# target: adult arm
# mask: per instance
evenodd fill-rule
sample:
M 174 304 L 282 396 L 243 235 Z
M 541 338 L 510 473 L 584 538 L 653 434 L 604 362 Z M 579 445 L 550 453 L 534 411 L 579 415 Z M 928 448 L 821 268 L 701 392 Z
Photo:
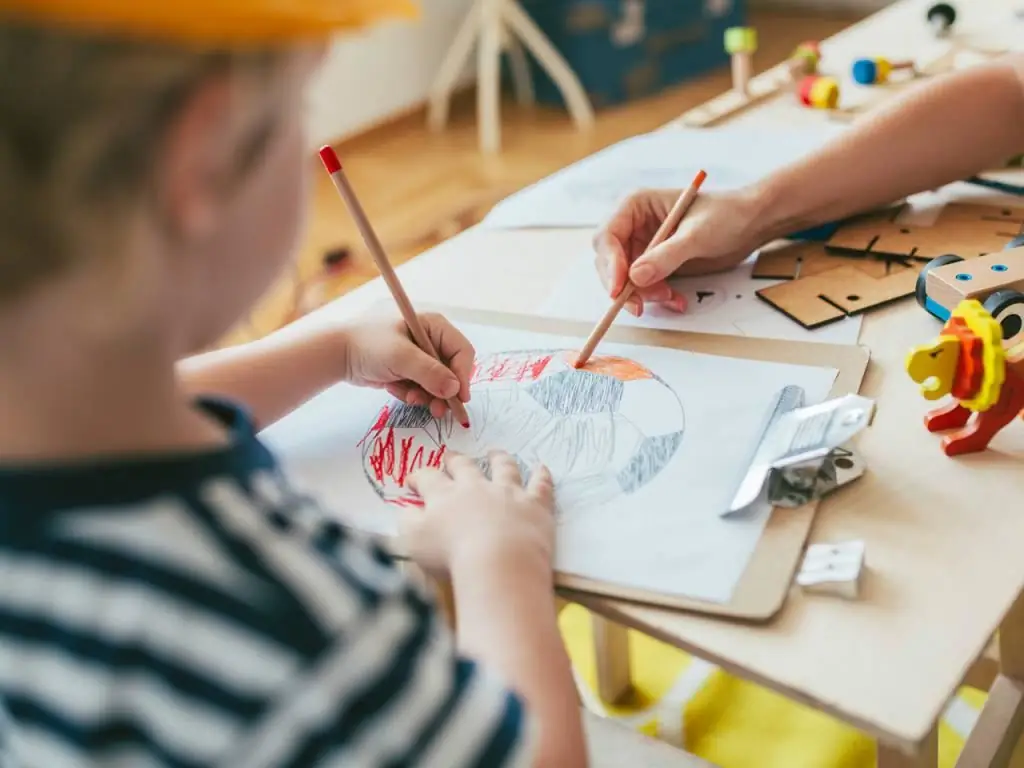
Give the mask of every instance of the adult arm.
M 894 99 L 836 141 L 800 161 L 766 178 L 755 189 L 758 202 L 759 239 L 764 243 L 793 232 L 857 213 L 997 167 L 1024 149 L 1024 54 L 1015 54 L 995 62 L 939 77 L 910 91 L 904 98 Z

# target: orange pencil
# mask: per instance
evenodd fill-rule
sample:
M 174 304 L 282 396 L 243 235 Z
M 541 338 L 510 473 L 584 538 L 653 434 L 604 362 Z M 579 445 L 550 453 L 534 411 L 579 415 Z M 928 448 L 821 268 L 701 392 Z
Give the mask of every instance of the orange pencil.
M 320 149 L 319 155 L 326 169 L 354 219 L 377 267 L 381 274 L 400 310 L 404 320 L 415 342 L 421 349 L 440 361 L 440 356 L 419 319 L 356 195 L 344 172 L 336 153 L 330 146 L 325 146 Z M 447 401 L 455 419 L 466 429 L 470 426 L 468 414 L 463 403 L 456 396 Z
M 688 209 L 695 199 L 706 177 L 706 171 L 700 170 L 689 187 L 683 191 L 645 250 L 645 254 L 660 244 L 674 232 Z M 586 365 L 596 348 L 635 289 L 634 284 L 627 279 L 626 285 L 592 332 L 573 366 L 580 368 Z

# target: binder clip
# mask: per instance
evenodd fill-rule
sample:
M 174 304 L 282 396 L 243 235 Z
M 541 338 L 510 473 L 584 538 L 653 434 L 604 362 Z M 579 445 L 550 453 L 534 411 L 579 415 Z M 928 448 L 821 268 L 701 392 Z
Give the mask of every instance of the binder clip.
M 795 508 L 825 496 L 863 475 L 866 469 L 863 460 L 846 443 L 872 422 L 875 401 L 855 394 L 833 399 L 813 406 L 804 406 L 805 391 L 797 386 L 787 386 L 780 391 L 773 402 L 747 472 L 729 507 L 721 516 L 738 515 L 754 507 L 767 503 L 773 506 Z
M 865 545 L 863 541 L 857 540 L 832 544 L 813 544 L 808 547 L 800 569 L 795 581 L 804 591 L 831 594 L 850 599 L 858 599 L 864 569 Z

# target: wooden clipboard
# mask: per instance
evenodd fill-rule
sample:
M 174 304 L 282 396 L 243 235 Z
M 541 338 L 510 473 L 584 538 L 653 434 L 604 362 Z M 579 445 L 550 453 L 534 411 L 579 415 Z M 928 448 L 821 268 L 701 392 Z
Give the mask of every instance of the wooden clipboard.
M 628 587 L 567 574 L 555 573 L 556 586 L 571 600 L 573 592 L 604 596 L 663 607 L 715 615 L 753 622 L 768 622 L 782 608 L 800 563 L 818 506 L 818 502 L 795 509 L 775 509 L 729 603 L 713 603 Z M 608 342 L 663 347 L 725 357 L 831 368 L 838 370 L 830 398 L 858 392 L 870 357 L 868 348 L 855 345 L 840 345 L 613 326 L 605 337 Z M 593 329 L 589 324 L 532 315 L 524 315 L 438 306 L 431 306 L 431 310 L 441 312 L 453 322 L 482 325 L 583 338 Z

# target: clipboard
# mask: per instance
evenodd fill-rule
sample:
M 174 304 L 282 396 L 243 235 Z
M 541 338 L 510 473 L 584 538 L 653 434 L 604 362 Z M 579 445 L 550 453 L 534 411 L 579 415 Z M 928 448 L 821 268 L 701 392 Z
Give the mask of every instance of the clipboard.
M 574 594 L 618 599 L 660 607 L 706 614 L 757 623 L 769 622 L 783 607 L 800 564 L 819 503 L 815 502 L 793 509 L 774 509 L 729 603 L 714 603 L 648 591 L 563 573 L 555 573 L 555 585 L 571 601 Z M 858 393 L 871 355 L 866 347 L 639 328 L 613 326 L 604 337 L 608 342 L 661 347 L 717 356 L 759 361 L 833 368 L 838 372 L 828 398 Z M 432 305 L 419 308 L 443 313 L 451 322 L 493 326 L 532 332 L 586 338 L 592 329 L 590 324 L 561 319 Z

